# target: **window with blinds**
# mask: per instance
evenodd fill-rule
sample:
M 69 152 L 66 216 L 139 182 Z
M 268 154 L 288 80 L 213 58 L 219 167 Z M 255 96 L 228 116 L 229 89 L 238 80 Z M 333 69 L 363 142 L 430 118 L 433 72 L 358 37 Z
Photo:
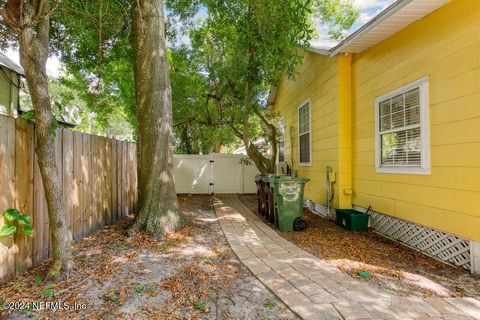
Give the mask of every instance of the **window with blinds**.
M 278 162 L 284 162 L 285 160 L 285 120 L 283 117 L 279 122 L 279 143 Z
M 311 164 L 311 148 L 310 144 L 311 140 L 310 119 L 310 103 L 306 102 L 299 107 L 298 115 L 299 139 L 299 164 Z
M 429 173 L 428 136 L 428 84 L 427 79 L 422 79 L 381 97 L 376 99 L 377 165 L 377 172 L 379 168 L 387 169 L 382 172 L 388 172 L 389 168 L 396 172 L 400 173 L 404 172 L 408 173 Z M 408 172 L 409 168 L 414 169 L 412 172 Z M 424 172 L 420 169 L 428 169 Z

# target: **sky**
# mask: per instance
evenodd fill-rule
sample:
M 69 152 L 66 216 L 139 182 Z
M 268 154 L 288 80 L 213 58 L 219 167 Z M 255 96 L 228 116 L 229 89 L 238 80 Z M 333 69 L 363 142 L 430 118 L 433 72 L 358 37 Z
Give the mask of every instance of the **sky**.
M 47 73 L 50 77 L 57 78 L 64 73 L 63 69 L 60 62 L 59 58 L 55 56 L 53 56 L 48 58 L 46 67 L 47 71 Z M 11 48 L 10 48 L 3 52 L 9 57 L 9 58 L 19 65 L 20 65 L 19 57 L 19 53 L 17 49 Z
M 351 34 L 370 20 L 394 2 L 396 0 L 354 0 L 353 5 L 360 11 L 360 15 L 356 22 L 352 26 L 348 31 L 348 34 Z M 331 48 L 338 44 L 338 41 L 333 40 L 328 37 L 328 28 L 325 26 L 318 23 L 316 25 L 319 36 L 318 38 L 311 41 L 310 42 L 312 46 L 327 49 Z
M 363 25 L 391 4 L 396 0 L 354 0 L 354 6 L 360 10 L 360 15 L 358 19 L 350 29 L 347 34 L 352 33 Z M 317 26 L 318 38 L 311 41 L 312 46 L 328 49 L 336 45 L 339 42 L 329 39 L 327 27 L 318 23 Z M 64 73 L 62 66 L 58 57 L 52 56 L 47 61 L 47 73 L 50 77 L 57 78 Z M 19 65 L 19 55 L 17 50 L 13 49 L 9 49 L 4 53 Z

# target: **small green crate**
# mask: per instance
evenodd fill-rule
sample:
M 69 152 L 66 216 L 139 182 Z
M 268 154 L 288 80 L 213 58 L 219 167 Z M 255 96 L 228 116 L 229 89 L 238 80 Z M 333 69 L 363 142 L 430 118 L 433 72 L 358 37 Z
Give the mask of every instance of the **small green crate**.
M 369 217 L 367 214 L 351 209 L 336 209 L 336 224 L 348 230 L 355 231 L 368 231 L 368 223 Z

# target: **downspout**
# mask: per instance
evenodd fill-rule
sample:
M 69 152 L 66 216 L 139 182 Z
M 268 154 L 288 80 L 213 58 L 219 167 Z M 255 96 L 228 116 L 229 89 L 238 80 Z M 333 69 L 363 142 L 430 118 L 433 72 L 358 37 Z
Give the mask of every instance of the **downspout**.
M 291 176 L 295 177 L 297 175 L 293 165 L 294 164 L 293 159 L 293 154 L 294 150 L 293 143 L 293 126 L 291 126 L 290 129 L 290 146 L 291 150 L 290 154 L 291 170 Z

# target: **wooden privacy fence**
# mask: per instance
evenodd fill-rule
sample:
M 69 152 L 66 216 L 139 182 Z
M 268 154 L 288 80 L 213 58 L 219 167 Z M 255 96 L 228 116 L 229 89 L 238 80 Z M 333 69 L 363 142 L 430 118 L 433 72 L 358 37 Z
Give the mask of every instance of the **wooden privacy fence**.
M 78 240 L 104 225 L 115 221 L 134 211 L 136 203 L 136 146 L 132 143 L 78 132 L 65 129 L 58 129 L 55 142 L 57 164 L 61 185 L 63 189 L 66 217 L 73 239 Z M 32 238 L 25 236 L 20 231 L 11 236 L 0 239 L 0 283 L 22 273 L 26 269 L 43 261 L 51 255 L 51 246 L 49 232 L 47 209 L 41 178 L 34 149 L 34 126 L 26 121 L 0 115 L 0 213 L 9 208 L 17 208 L 31 216 L 33 221 L 34 234 Z M 0 216 L 0 226 L 3 225 L 3 215 Z

